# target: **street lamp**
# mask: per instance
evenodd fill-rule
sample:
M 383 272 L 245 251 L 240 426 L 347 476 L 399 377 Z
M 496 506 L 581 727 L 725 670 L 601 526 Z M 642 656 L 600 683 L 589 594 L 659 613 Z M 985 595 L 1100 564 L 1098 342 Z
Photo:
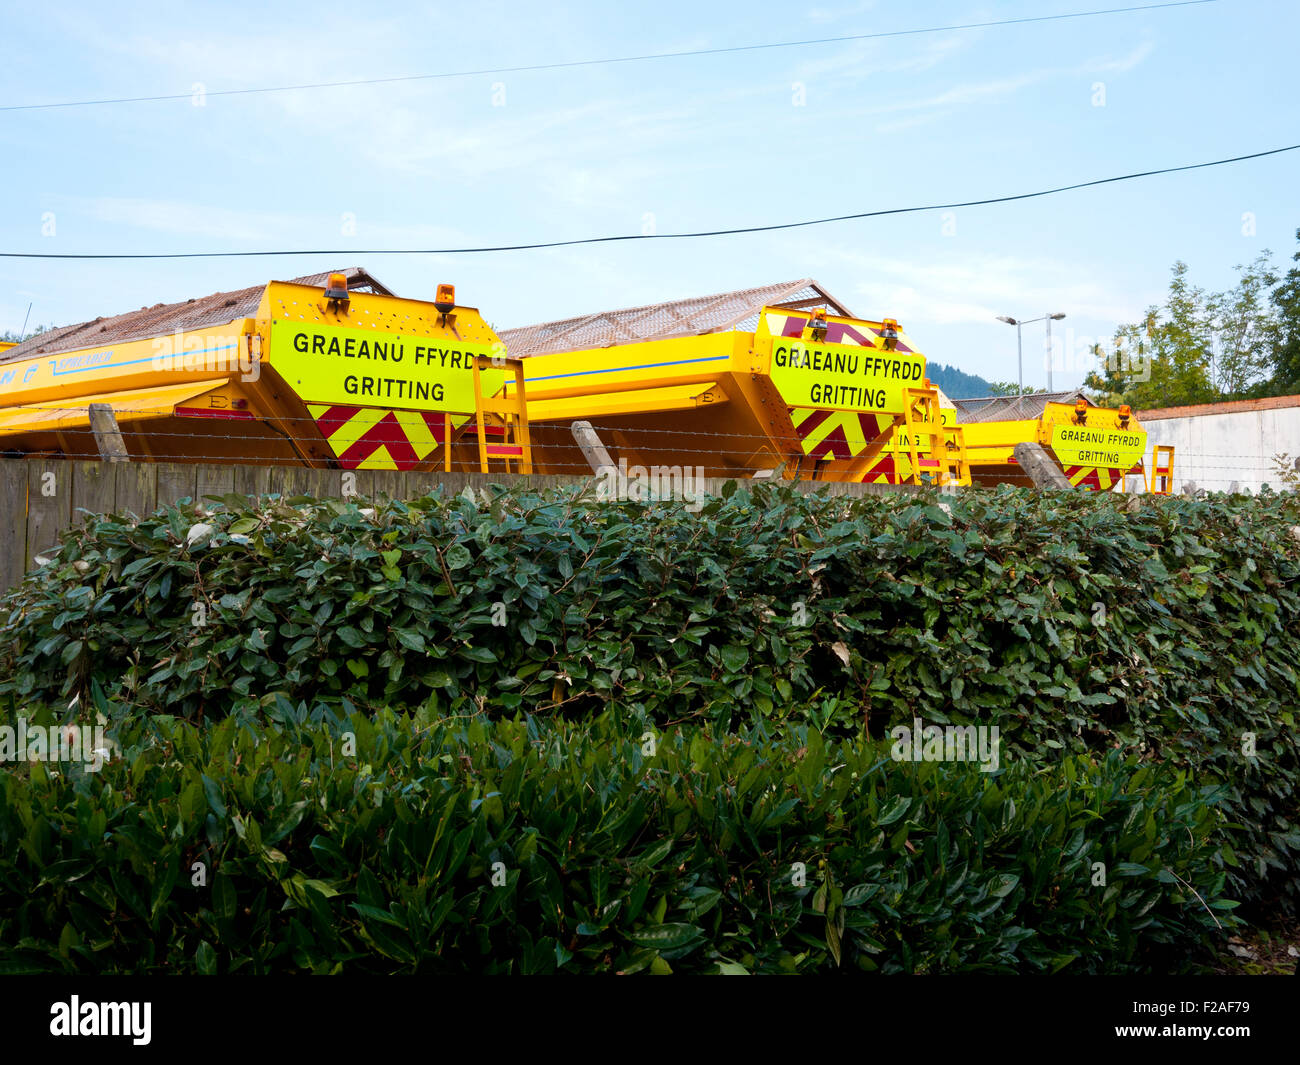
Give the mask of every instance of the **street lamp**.
M 1053 391 L 1052 372 L 1054 357 L 1051 339 L 1051 321 L 1056 320 L 1063 320 L 1066 316 L 1063 312 L 1049 314 L 1045 316 L 1046 328 L 1047 381 L 1047 389 L 1049 393 Z
M 1018 365 L 1018 408 L 1020 404 L 1019 396 L 1023 394 L 1023 365 L 1021 327 L 1026 324 L 1031 324 L 1041 321 L 1047 321 L 1047 346 L 1048 360 L 1047 375 L 1048 391 L 1052 391 L 1051 364 L 1051 321 L 1064 319 L 1066 314 L 1059 312 L 1028 320 L 1018 319 L 1007 316 L 997 316 L 997 320 L 1017 327 Z

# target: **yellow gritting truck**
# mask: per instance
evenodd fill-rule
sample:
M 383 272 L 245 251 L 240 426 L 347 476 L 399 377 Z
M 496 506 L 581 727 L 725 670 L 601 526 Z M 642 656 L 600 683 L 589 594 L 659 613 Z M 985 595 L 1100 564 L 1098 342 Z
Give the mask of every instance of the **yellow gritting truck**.
M 780 469 L 786 477 L 836 481 L 967 484 L 969 477 L 954 406 L 925 378 L 925 358 L 896 321 L 854 319 L 815 282 L 807 280 L 601 314 L 502 332 L 510 354 L 522 356 L 534 463 L 541 472 L 585 473 L 591 470 L 573 435 L 574 423 L 589 422 L 615 462 L 629 466 L 696 467 L 709 477 L 770 475 Z
M 1097 491 L 1124 490 L 1127 475 L 1142 474 L 1149 491 L 1167 495 L 1172 472 L 1173 448 L 1155 448 L 1153 464 L 1146 459 L 1148 437 L 1137 416 L 1126 405 L 1116 409 L 1096 407 L 1077 393 L 1072 402 L 1058 402 L 1049 397 L 1025 396 L 1021 402 L 1013 398 L 999 400 L 998 418 L 962 421 L 974 483 L 993 484 L 1004 483 L 1031 484 L 1015 457 L 1016 445 L 1027 442 L 1041 445 L 1062 469 L 1068 482 L 1077 489 Z M 960 404 L 969 411 L 973 403 Z
M 439 285 L 433 302 L 399 298 L 360 267 L 261 285 L 55 329 L 0 351 L 0 454 L 165 461 L 300 464 L 324 468 L 589 474 L 593 465 L 574 432 L 591 432 L 611 461 L 629 466 L 702 469 L 703 475 L 918 484 L 1027 483 L 1014 452 L 1019 443 L 1040 443 L 1077 488 L 1107 490 L 1142 466 L 1147 437 L 1129 411 L 1047 402 L 1037 416 L 964 421 L 956 405 L 926 379 L 926 358 L 896 319 L 859 320 L 812 279 L 597 314 L 495 333 L 475 308 L 458 305 L 452 285 Z M 1173 456 L 1156 456 L 1151 490 L 1169 484 Z
M 453 286 L 443 284 L 432 302 L 398 298 L 359 268 L 267 284 L 48 331 L 0 353 L 0 453 L 88 458 L 104 453 L 96 416 L 112 425 L 126 459 L 188 462 L 238 462 L 400 470 L 487 469 L 491 461 L 527 473 L 527 423 L 518 388 L 510 400 L 499 398 L 507 379 L 522 381 L 522 371 L 475 308 L 457 305 Z
M 501 332 L 510 353 L 523 357 L 535 462 L 545 472 L 586 472 L 589 463 L 574 442 L 573 424 L 588 421 L 613 460 L 631 466 L 700 467 L 706 476 L 764 476 L 781 468 L 785 476 L 819 480 L 950 485 L 1033 482 L 1014 456 L 1018 444 L 1040 445 L 1077 490 L 1110 490 L 1130 472 L 1143 472 L 1147 435 L 1130 410 L 1097 408 L 1076 393 L 1067 405 L 1032 396 L 1000 403 L 991 419 L 980 400 L 954 403 L 926 379 L 926 360 L 896 319 L 856 319 L 815 280 L 805 279 L 778 285 L 589 315 Z M 1150 491 L 1168 491 L 1173 451 L 1162 448 L 1150 470 Z

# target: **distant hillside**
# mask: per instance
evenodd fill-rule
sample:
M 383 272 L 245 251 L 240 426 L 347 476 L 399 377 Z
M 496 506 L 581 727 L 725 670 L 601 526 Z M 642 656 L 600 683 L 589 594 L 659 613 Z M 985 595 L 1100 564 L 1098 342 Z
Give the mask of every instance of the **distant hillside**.
M 983 378 L 940 363 L 928 362 L 926 372 L 931 381 L 951 399 L 981 398 L 991 395 L 993 390 L 990 382 Z

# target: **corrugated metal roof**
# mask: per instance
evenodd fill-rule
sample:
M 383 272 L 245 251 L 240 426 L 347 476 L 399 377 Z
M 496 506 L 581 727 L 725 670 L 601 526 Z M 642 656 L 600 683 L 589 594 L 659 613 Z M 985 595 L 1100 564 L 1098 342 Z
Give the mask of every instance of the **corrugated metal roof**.
M 178 330 L 191 330 L 226 324 L 238 318 L 253 316 L 268 283 L 264 282 L 244 289 L 219 293 L 170 304 L 160 304 L 119 315 L 52 329 L 28 338 L 13 348 L 0 353 L 0 362 L 14 361 L 36 355 L 143 339 L 168 334 Z M 339 271 L 329 271 L 293 279 L 293 283 L 323 286 L 332 272 L 341 272 L 348 276 L 349 289 L 388 295 L 393 294 L 359 266 Z
M 1020 396 L 1001 396 L 954 400 L 959 424 L 995 421 L 1040 419 L 1048 402 L 1074 404 L 1082 398 L 1091 406 L 1096 406 L 1081 390 L 1037 393 Z
M 753 331 L 763 306 L 778 306 L 794 309 L 825 307 L 832 314 L 850 318 L 852 314 L 813 279 L 801 280 L 592 314 L 500 331 L 499 335 L 511 356 L 518 357 L 606 347 L 618 344 L 736 330 Z
M 1175 418 L 1238 413 L 1300 406 L 1300 395 L 1283 396 L 1163 408 L 1139 411 L 1138 417 L 1141 422 Z

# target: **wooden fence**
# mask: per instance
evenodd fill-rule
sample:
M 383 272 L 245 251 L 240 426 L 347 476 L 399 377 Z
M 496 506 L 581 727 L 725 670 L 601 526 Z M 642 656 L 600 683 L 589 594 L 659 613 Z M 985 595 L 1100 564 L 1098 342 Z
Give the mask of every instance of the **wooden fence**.
M 535 487 L 589 484 L 592 478 L 566 475 L 534 475 L 529 477 L 500 473 L 408 473 L 366 470 L 350 471 L 268 466 L 160 463 L 118 463 L 31 458 L 0 459 L 0 593 L 16 585 L 40 553 L 55 546 L 63 530 L 82 523 L 88 515 L 123 512 L 146 516 L 162 505 L 238 493 L 248 496 L 274 495 L 342 498 L 347 481 L 348 494 L 363 499 L 420 497 L 440 485 L 453 494 L 467 487 L 525 482 Z M 801 481 L 799 489 L 850 495 L 876 494 L 902 490 L 893 486 Z M 705 478 L 703 491 L 716 494 L 726 480 Z

